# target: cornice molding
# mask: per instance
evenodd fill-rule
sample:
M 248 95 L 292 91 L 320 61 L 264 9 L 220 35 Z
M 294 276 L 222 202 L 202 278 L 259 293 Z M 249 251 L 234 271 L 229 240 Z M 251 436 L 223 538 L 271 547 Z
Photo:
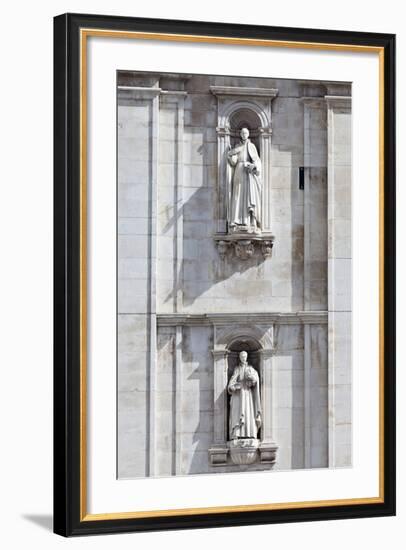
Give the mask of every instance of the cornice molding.
M 272 88 L 243 87 L 229 86 L 217 86 L 213 85 L 209 87 L 211 92 L 212 93 L 217 96 L 230 96 L 228 95 L 237 96 L 260 97 L 264 97 L 268 98 L 273 99 L 278 95 L 278 89 Z
M 157 314 L 157 326 L 177 326 L 181 325 L 188 326 L 212 326 L 231 325 L 272 324 L 327 324 L 328 320 L 328 311 L 301 311 L 292 313 L 279 312 L 265 313 L 219 313 L 193 314 L 173 313 Z

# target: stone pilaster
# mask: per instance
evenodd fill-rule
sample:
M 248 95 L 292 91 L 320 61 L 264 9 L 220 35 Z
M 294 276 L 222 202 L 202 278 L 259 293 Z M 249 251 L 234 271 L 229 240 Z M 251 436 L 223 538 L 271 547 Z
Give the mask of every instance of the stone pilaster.
M 214 377 L 213 410 L 214 414 L 213 421 L 213 444 L 209 450 L 210 461 L 212 465 L 221 465 L 227 463 L 227 455 L 228 451 L 227 444 L 228 433 L 227 418 L 227 371 L 228 366 L 227 361 L 228 350 L 223 347 L 212 350 L 214 362 Z
M 161 90 L 160 97 L 160 123 L 161 127 L 160 146 L 160 161 L 161 171 L 159 181 L 160 210 L 170 212 L 172 221 L 168 222 L 160 213 L 160 221 L 158 245 L 162 250 L 162 257 L 165 263 L 163 271 L 166 275 L 161 284 L 159 300 L 162 309 L 162 304 L 176 312 L 181 312 L 183 305 L 183 290 L 182 271 L 183 249 L 183 201 L 184 157 L 183 147 L 184 143 L 184 103 L 187 92 L 183 90 Z M 164 283 L 168 283 L 172 286 L 171 303 L 165 300 L 170 288 Z M 172 260 L 171 270 L 168 265 Z M 182 84 L 177 81 L 178 86 Z
M 182 397 L 182 393 L 183 389 L 182 384 L 182 325 L 176 326 L 175 349 L 175 471 L 178 476 L 182 473 Z
M 224 181 L 227 169 L 226 156 L 226 152 L 230 147 L 230 132 L 228 127 L 217 126 L 216 130 L 217 134 L 217 150 L 218 166 L 217 181 L 220 182 Z M 226 233 L 227 229 L 227 215 L 228 191 L 224 185 L 222 186 L 218 186 L 217 195 L 218 199 L 217 218 L 217 232 L 222 233 Z
M 259 351 L 260 355 L 261 402 L 262 406 L 262 414 L 261 441 L 259 447 L 260 463 L 274 463 L 276 460 L 276 455 L 278 447 L 273 438 L 272 421 L 275 413 L 273 399 L 273 357 L 274 351 L 270 349 L 263 349 Z
M 304 174 L 303 205 L 304 223 L 303 246 L 303 301 L 305 311 L 318 310 L 325 310 L 327 306 L 327 146 L 326 118 L 327 112 L 326 99 L 319 95 L 324 88 L 314 90 L 314 85 L 304 85 L 304 91 L 311 93 L 317 92 L 317 95 L 311 95 L 302 97 L 304 122 Z M 318 428 L 312 421 L 313 381 L 312 374 L 322 368 L 320 365 L 313 365 L 312 348 L 312 327 L 305 323 L 304 330 L 303 383 L 303 394 L 304 416 L 303 420 L 304 438 L 304 468 L 311 468 L 315 459 L 318 466 L 322 465 L 321 453 L 320 449 L 312 452 L 318 439 L 312 435 Z M 319 391 L 319 401 L 323 391 L 327 392 L 327 388 L 321 387 Z
M 328 380 L 329 402 L 329 467 L 350 466 L 352 462 L 351 443 L 352 424 L 351 418 L 351 254 L 351 98 L 347 95 L 341 95 L 346 89 L 331 89 L 326 97 L 328 113 L 328 305 L 329 325 Z
M 131 374 L 136 385 L 144 390 L 137 395 L 137 407 L 145 412 L 145 432 L 141 425 L 138 429 L 136 450 L 142 448 L 143 452 L 138 451 L 129 468 L 125 473 L 130 475 L 143 470 L 146 475 L 154 475 L 156 446 L 155 437 L 156 354 L 156 264 L 157 260 L 156 245 L 157 190 L 159 124 L 159 89 L 156 77 L 150 76 L 145 80 L 141 79 L 128 85 L 118 85 L 119 134 L 118 151 L 120 169 L 118 175 L 119 194 L 118 213 L 119 234 L 118 239 L 119 253 L 118 276 L 119 280 L 118 313 L 129 322 L 132 318 L 135 324 L 145 320 L 146 347 L 144 361 L 140 349 L 140 365 L 145 365 L 142 373 L 137 372 L 138 366 L 132 369 Z M 124 414 L 125 404 L 136 399 L 133 395 L 125 395 L 119 392 L 118 401 L 119 410 Z M 119 363 L 119 379 L 124 373 L 124 367 Z M 119 346 L 125 332 L 119 331 Z M 126 445 L 130 446 L 134 443 L 127 438 Z M 122 450 L 129 456 L 128 450 Z

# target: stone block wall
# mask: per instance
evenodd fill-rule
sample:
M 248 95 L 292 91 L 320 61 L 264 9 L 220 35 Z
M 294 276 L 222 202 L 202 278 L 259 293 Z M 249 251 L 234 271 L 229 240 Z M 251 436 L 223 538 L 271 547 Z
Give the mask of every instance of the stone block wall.
M 163 75 L 123 72 L 118 77 L 118 307 L 118 478 L 222 472 L 245 468 L 232 465 L 212 467 L 208 451 L 213 442 L 215 364 L 212 353 L 215 339 L 215 314 L 230 315 L 229 327 L 233 327 L 233 315 L 267 315 L 274 340 L 269 378 L 271 402 L 267 408 L 272 435 L 279 447 L 275 469 L 339 466 L 351 465 L 351 398 L 350 207 L 351 201 L 350 128 L 350 86 L 332 89 L 328 83 L 202 75 Z M 218 98 L 209 90 L 211 86 L 245 87 L 278 90 L 272 104 L 269 207 L 271 229 L 276 238 L 271 259 L 256 256 L 243 261 L 233 256 L 221 261 L 214 239 L 220 193 L 218 182 L 217 133 Z M 291 318 L 303 312 L 321 313 L 319 322 Z M 299 167 L 304 168 L 304 189 L 299 189 Z M 270 469 L 268 464 L 253 464 L 250 469 Z
M 150 284 L 150 243 L 151 221 L 150 211 L 151 205 L 150 178 L 152 127 L 152 102 L 143 98 L 124 97 L 119 103 L 117 116 L 118 130 L 120 138 L 118 143 L 117 242 L 117 310 L 118 404 L 119 408 L 118 421 L 118 441 L 126 442 L 118 445 L 118 460 L 117 469 L 118 477 L 126 477 L 129 472 L 132 477 L 146 476 L 149 472 L 148 438 L 149 394 L 149 355 L 150 347 L 148 314 L 150 309 L 148 288 Z

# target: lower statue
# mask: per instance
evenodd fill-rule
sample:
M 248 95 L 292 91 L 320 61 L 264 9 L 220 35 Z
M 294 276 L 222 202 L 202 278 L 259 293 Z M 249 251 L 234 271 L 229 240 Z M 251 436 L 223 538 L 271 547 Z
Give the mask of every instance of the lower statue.
M 261 415 L 261 406 L 259 388 L 259 377 L 257 372 L 247 361 L 248 353 L 242 350 L 239 355 L 239 363 L 235 368 L 228 384 L 228 391 L 231 396 L 230 403 L 229 428 L 229 440 L 235 440 L 249 438 L 256 439 L 262 422 Z

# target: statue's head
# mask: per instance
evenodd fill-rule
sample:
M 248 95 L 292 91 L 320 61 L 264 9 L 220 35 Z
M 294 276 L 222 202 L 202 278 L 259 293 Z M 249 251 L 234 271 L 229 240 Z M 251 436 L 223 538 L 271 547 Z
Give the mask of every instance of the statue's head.
M 244 128 L 246 127 L 242 128 L 240 132 L 240 136 L 243 141 L 246 141 L 248 138 L 250 133 L 249 132 L 248 128 Z
M 246 363 L 247 361 L 247 359 L 248 355 L 246 351 L 241 351 L 239 354 L 239 358 L 242 363 Z

